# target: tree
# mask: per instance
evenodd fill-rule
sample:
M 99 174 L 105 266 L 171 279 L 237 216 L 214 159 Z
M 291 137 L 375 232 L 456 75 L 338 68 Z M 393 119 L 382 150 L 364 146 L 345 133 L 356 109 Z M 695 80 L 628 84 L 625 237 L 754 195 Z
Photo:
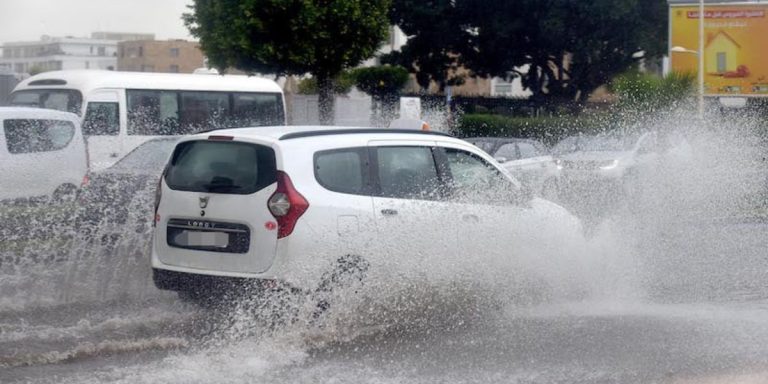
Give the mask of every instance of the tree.
M 393 118 L 396 105 L 400 91 L 405 85 L 409 78 L 409 73 L 405 68 L 398 66 L 385 65 L 383 66 L 360 68 L 356 69 L 352 72 L 357 88 L 371 96 L 373 100 L 372 107 L 373 117 L 377 125 L 383 125 L 385 121 Z
M 266 73 L 280 75 L 302 75 L 310 73 L 317 79 L 319 91 L 320 117 L 323 124 L 333 123 L 333 79 L 346 68 L 354 66 L 373 55 L 385 37 L 388 29 L 387 14 L 390 0 L 194 0 L 191 13 L 184 14 L 183 18 L 192 35 L 199 39 L 201 48 L 208 58 L 210 64 L 223 72 L 228 68 L 235 68 L 250 73 Z
M 666 44 L 666 2 L 662 0 L 603 0 L 581 1 L 555 0 L 519 0 L 503 2 L 489 2 L 481 0 L 463 0 L 461 3 L 476 33 L 470 45 L 460 52 L 463 63 L 480 75 L 521 77 L 524 85 L 532 91 L 534 99 L 555 99 L 565 101 L 583 101 L 593 91 L 636 63 L 635 54 L 642 51 L 647 58 L 657 58 L 663 51 Z M 527 67 L 527 71 L 515 70 L 521 67 Z
M 456 67 L 463 66 L 477 76 L 520 77 L 524 86 L 533 92 L 533 99 L 567 101 L 580 101 L 586 99 L 591 92 L 635 64 L 634 54 L 643 50 L 646 58 L 659 57 L 666 45 L 666 0 L 513 0 L 499 1 L 477 0 L 394 0 L 390 17 L 410 38 L 406 46 L 391 58 L 415 72 L 422 87 L 432 79 L 442 85 L 461 79 L 450 77 Z
M 342 71 L 338 76 L 333 79 L 333 93 L 337 95 L 343 95 L 349 93 L 351 89 L 355 84 L 355 79 L 352 71 Z M 298 93 L 303 94 L 310 94 L 315 95 L 319 93 L 317 79 L 313 77 L 309 77 L 301 80 L 298 84 Z
M 393 0 L 390 14 L 390 21 L 399 27 L 409 38 L 408 42 L 400 51 L 396 51 L 382 58 L 382 62 L 397 65 L 403 66 L 416 75 L 416 79 L 421 88 L 426 90 L 434 80 L 441 92 L 446 85 L 460 85 L 463 81 L 463 77 L 454 75 L 459 65 L 457 53 L 461 46 L 468 44 L 467 38 L 468 34 L 463 28 L 466 21 L 457 8 L 454 0 Z

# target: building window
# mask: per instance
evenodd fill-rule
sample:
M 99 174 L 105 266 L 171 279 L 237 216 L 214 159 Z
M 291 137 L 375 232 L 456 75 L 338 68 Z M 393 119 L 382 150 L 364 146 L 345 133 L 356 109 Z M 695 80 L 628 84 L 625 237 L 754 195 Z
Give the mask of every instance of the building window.
M 175 65 L 170 65 L 169 70 L 172 73 L 178 73 L 179 71 L 179 66 L 174 64 Z
M 139 47 L 138 48 L 138 55 L 139 57 L 143 57 L 143 47 L 141 46 Z
M 94 47 L 92 46 L 90 46 L 90 54 L 92 55 L 94 52 Z
M 170 48 L 170 56 L 173 57 L 179 57 L 180 50 L 178 49 L 180 48 Z
M 148 65 L 145 64 L 141 65 L 141 72 L 154 72 L 154 65 Z
M 98 47 L 98 56 L 106 56 L 106 47 Z

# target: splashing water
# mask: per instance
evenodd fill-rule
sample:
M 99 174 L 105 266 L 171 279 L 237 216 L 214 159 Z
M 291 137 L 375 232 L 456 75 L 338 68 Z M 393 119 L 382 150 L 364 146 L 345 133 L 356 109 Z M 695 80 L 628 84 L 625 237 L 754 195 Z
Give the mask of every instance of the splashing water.
M 624 318 L 630 328 L 615 332 L 619 340 L 634 327 L 655 329 L 643 322 L 665 322 L 677 319 L 708 336 L 716 329 L 734 327 L 733 321 L 743 321 L 753 338 L 768 340 L 761 309 L 724 309 L 716 303 L 742 303 L 748 306 L 767 300 L 764 227 L 737 227 L 765 217 L 766 188 L 765 135 L 755 128 L 760 120 L 718 120 L 702 127 L 684 114 L 650 120 L 638 128 L 680 132 L 691 148 L 688 156 L 667 156 L 637 176 L 640 194 L 606 197 L 600 184 L 585 191 L 570 191 L 559 202 L 581 218 L 588 236 L 571 237 L 567 223 L 536 220 L 495 224 L 470 235 L 489 239 L 487 248 L 437 255 L 416 255 L 402 263 L 373 260 L 364 280 L 330 292 L 328 310 L 317 317 L 315 297 L 305 296 L 248 294 L 236 301 L 222 303 L 215 310 L 182 303 L 172 294 L 153 288 L 148 262 L 150 230 L 148 209 L 152 204 L 152 181 L 131 197 L 128 212 L 134 213 L 122 223 L 96 222 L 83 229 L 75 212 L 52 213 L 46 208 L 30 207 L 12 227 L 4 225 L 0 261 L 0 351 L 0 367 L 16 369 L 13 379 L 28 377 L 24 367 L 39 367 L 115 355 L 138 356 L 129 362 L 107 361 L 87 374 L 75 371 L 55 379 L 59 382 L 228 382 L 279 381 L 466 382 L 489 381 L 546 382 L 647 382 L 634 365 L 604 365 L 605 356 L 589 360 L 593 350 L 623 351 L 606 338 L 615 325 L 609 319 Z M 728 352 L 740 358 L 736 363 L 752 363 L 765 357 L 763 348 L 733 348 L 716 355 L 726 362 Z M 712 339 L 694 340 L 689 348 L 720 348 L 744 341 L 734 335 L 717 347 Z M 653 344 L 638 360 L 659 366 L 664 362 L 651 359 Z M 687 329 L 672 330 L 666 340 L 689 334 Z M 456 361 L 440 353 L 441 349 L 461 357 Z M 18 214 L 18 208 L 5 208 L 4 215 Z M 430 223 L 455 228 L 458 223 Z M 675 349 L 659 340 L 660 348 Z

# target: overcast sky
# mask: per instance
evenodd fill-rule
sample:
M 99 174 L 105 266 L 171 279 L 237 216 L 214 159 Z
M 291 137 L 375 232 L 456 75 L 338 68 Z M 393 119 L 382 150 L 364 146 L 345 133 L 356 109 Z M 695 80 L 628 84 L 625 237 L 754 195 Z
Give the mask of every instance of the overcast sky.
M 41 35 L 60 36 L 88 36 L 94 31 L 154 33 L 158 39 L 180 38 L 192 39 L 181 20 L 181 14 L 188 11 L 186 7 L 193 0 L 0 0 L 0 44 L 7 42 L 39 40 Z

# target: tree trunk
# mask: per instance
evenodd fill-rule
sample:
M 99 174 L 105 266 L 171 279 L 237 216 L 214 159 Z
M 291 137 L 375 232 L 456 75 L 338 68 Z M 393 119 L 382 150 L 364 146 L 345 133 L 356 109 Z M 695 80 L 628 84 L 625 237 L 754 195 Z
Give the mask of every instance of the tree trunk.
M 326 74 L 316 74 L 317 79 L 319 98 L 318 102 L 319 106 L 319 113 L 320 123 L 323 125 L 333 125 L 334 121 L 334 102 L 333 81 L 332 77 Z

